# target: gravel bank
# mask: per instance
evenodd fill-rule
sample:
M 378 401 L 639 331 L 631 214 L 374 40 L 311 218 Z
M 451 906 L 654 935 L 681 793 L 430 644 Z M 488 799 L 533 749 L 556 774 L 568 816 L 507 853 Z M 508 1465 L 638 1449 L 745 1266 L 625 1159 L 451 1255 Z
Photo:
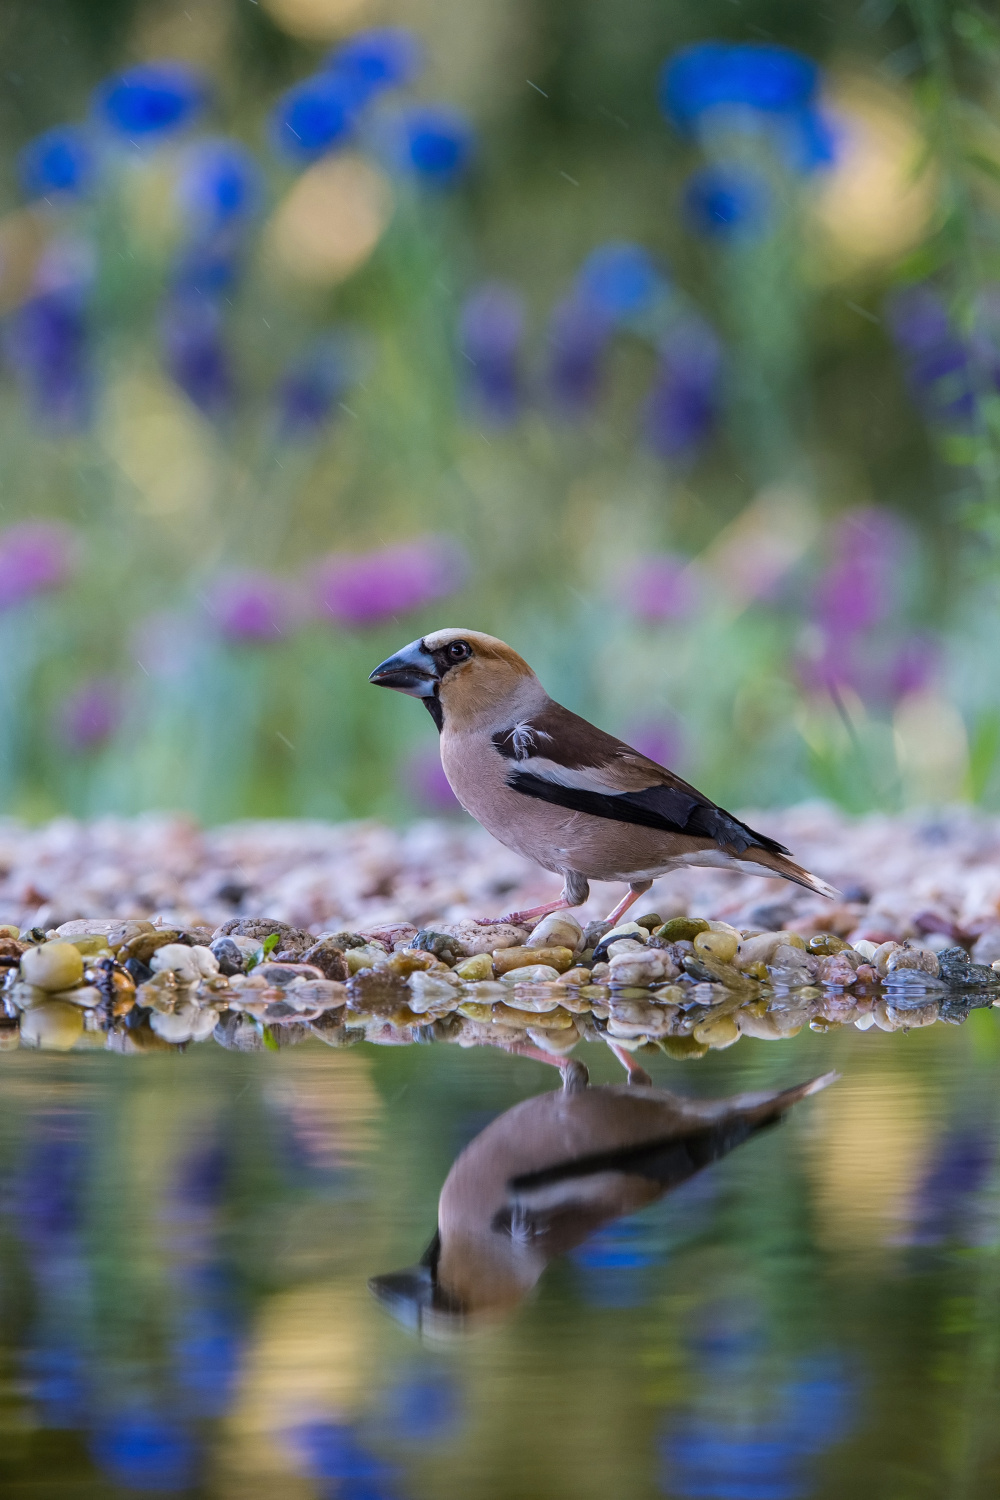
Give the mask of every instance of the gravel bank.
M 247 822 L 203 831 L 185 819 L 150 815 L 134 819 L 102 819 L 86 824 L 63 819 L 35 829 L 7 820 L 0 824 L 0 922 L 49 929 L 76 918 L 142 917 L 213 929 L 234 916 L 267 916 L 313 932 L 399 921 L 421 926 L 471 915 L 497 915 L 550 899 L 560 882 L 503 848 L 471 822 L 426 821 L 398 830 L 373 823 Z M 852 820 L 825 806 L 811 804 L 776 812 L 747 814 L 749 821 L 788 845 L 798 860 L 843 891 L 845 900 L 836 905 L 783 882 L 705 870 L 678 870 L 657 883 L 640 904 L 665 916 L 693 913 L 759 928 L 822 929 L 878 941 L 913 938 L 969 940 L 997 923 L 1000 912 L 1000 820 L 960 808 L 939 813 Z M 621 887 L 596 886 L 580 920 L 602 917 L 620 896 Z

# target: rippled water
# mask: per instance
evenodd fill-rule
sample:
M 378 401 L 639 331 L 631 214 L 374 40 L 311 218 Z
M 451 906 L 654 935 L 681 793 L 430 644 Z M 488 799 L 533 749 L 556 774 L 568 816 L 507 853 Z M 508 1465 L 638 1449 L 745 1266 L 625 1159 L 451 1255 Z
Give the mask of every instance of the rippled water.
M 657 1086 L 704 1097 L 784 1087 L 836 1067 L 842 1079 L 638 1212 L 603 1222 L 579 1245 L 569 1232 L 532 1289 L 505 1298 L 485 1318 L 427 1317 L 417 1333 L 412 1300 L 377 1301 L 368 1279 L 418 1263 L 436 1228 L 438 1194 L 459 1151 L 519 1101 L 560 1086 L 555 1070 L 492 1050 L 440 1046 L 326 1048 L 314 1041 L 280 1053 L 237 1054 L 203 1046 L 183 1055 L 3 1055 L 0 1100 L 1 1495 L 95 1499 L 144 1491 L 244 1500 L 668 1496 L 696 1500 L 794 1500 L 798 1497 L 994 1497 L 1000 1485 L 997 1366 L 1000 1350 L 999 1018 L 980 1010 L 965 1025 L 894 1034 L 850 1028 L 775 1044 L 757 1040 L 685 1065 L 660 1056 L 649 1065 Z M 536 1179 L 531 1214 L 561 1213 L 566 1196 L 623 1180 L 620 1161 Z M 595 1085 L 622 1078 L 606 1048 L 581 1047 Z M 551 1162 L 566 1164 L 566 1140 L 552 1138 Z M 633 1185 L 653 1169 L 626 1170 Z

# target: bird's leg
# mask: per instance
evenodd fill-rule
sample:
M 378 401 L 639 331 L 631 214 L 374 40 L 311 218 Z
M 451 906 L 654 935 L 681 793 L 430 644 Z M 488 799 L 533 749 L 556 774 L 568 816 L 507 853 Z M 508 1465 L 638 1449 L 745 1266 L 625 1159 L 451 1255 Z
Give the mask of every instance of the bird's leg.
M 652 1079 L 641 1067 L 627 1050 L 605 1038 L 611 1051 L 626 1070 L 629 1084 L 643 1086 L 652 1087 Z
M 627 894 L 612 911 L 605 920 L 614 926 L 618 924 L 624 914 L 638 898 L 652 887 L 652 880 L 631 884 Z
M 585 1066 L 578 1060 L 548 1052 L 538 1047 L 522 1041 L 504 1041 L 495 1044 L 510 1053 L 558 1067 L 562 1075 L 564 1090 L 568 1093 L 580 1092 L 589 1082 L 589 1075 Z
M 556 901 L 533 908 L 509 914 L 499 920 L 506 923 L 520 924 L 526 920 L 539 919 L 556 911 L 579 906 L 588 900 L 590 892 L 589 884 L 585 876 L 575 871 L 565 871 L 563 889 L 560 896 Z

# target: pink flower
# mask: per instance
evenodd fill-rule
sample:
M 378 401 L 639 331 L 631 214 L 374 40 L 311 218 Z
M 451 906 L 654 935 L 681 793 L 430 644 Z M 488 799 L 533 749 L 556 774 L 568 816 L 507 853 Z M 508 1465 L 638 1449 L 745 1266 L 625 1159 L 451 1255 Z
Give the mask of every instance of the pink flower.
M 286 634 L 292 623 L 292 606 L 288 587 L 282 580 L 269 573 L 248 570 L 225 575 L 216 581 L 207 605 L 223 637 L 235 643 L 271 643 Z
M 75 537 L 70 528 L 62 523 L 38 521 L 15 524 L 0 532 L 0 609 L 10 608 L 38 595 L 55 590 L 67 584 L 75 569 Z
M 620 592 L 625 607 L 637 618 L 647 623 L 656 623 L 686 618 L 692 613 L 698 603 L 698 587 L 686 559 L 675 554 L 664 553 L 651 555 L 638 560 L 629 567 L 620 581 Z
M 347 626 L 370 626 L 398 615 L 408 613 L 457 591 L 466 581 L 469 562 L 463 549 L 445 537 L 429 537 L 363 554 L 333 553 L 317 570 L 316 583 L 320 611 Z
M 69 748 L 82 752 L 97 748 L 111 738 L 121 720 L 122 700 L 120 685 L 111 678 L 97 677 L 84 682 L 65 698 L 59 709 L 58 722 L 62 738 Z

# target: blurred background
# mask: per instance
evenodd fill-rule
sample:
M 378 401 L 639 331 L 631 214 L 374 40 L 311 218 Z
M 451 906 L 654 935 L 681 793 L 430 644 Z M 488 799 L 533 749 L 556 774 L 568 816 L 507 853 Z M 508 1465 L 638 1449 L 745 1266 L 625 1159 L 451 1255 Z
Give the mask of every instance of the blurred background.
M 453 810 L 428 716 L 366 683 L 376 662 L 423 631 L 457 623 L 502 635 L 527 656 L 555 695 L 735 806 L 827 796 L 850 810 L 966 800 L 1000 803 L 1000 662 L 996 648 L 1000 461 L 1000 26 L 993 8 L 926 0 L 791 5 L 785 0 L 409 0 L 51 0 L 43 7 L 6 0 L 0 10 L 5 79 L 0 104 L 0 783 L 4 810 L 26 817 L 179 808 L 211 822 L 245 815 L 398 816 Z

